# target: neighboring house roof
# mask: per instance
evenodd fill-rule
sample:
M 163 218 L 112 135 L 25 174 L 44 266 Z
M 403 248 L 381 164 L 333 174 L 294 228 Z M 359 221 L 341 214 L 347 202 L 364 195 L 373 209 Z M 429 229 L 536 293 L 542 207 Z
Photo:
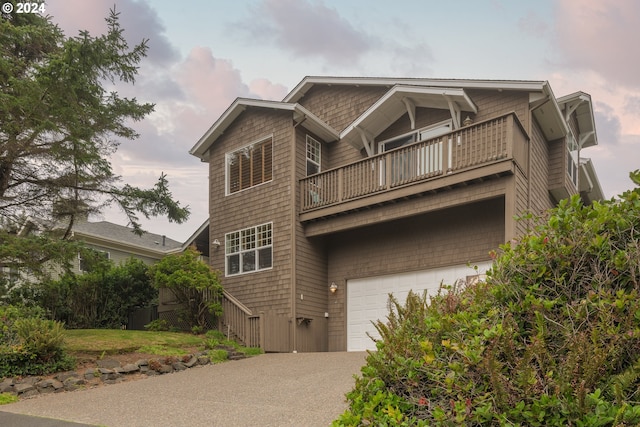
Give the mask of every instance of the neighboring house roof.
M 94 244 L 97 241 L 107 244 L 115 244 L 119 246 L 126 246 L 133 250 L 137 249 L 147 252 L 149 251 L 161 254 L 180 251 L 182 248 L 182 243 L 169 238 L 165 236 L 152 233 L 145 233 L 141 236 L 134 234 L 131 228 L 104 221 L 97 222 L 79 221 L 73 225 L 72 231 L 75 238 L 90 238 Z
M 237 98 L 234 102 L 199 140 L 189 152 L 204 161 L 206 161 L 206 153 L 210 147 L 225 131 L 234 121 L 238 116 L 248 108 L 262 108 L 292 112 L 294 120 L 303 127 L 312 132 L 323 139 L 327 142 L 338 140 L 339 136 L 338 132 L 329 126 L 308 110 L 299 104 L 273 101 L 269 101 L 241 98 Z

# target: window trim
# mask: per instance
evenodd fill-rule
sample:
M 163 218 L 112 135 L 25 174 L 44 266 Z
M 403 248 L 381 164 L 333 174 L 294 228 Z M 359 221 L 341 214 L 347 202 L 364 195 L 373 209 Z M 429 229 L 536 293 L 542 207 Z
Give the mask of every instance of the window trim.
M 265 271 L 273 269 L 273 246 L 273 222 L 268 222 L 233 231 L 225 234 L 225 256 L 224 260 L 225 264 L 225 277 L 233 277 Z M 269 267 L 259 268 L 259 249 L 271 248 L 271 262 Z M 243 271 L 243 267 L 242 258 L 243 254 L 254 252 L 254 270 Z M 269 244 L 264 244 L 259 247 L 260 234 L 259 227 L 269 226 Z M 239 256 L 239 273 L 229 273 L 229 256 Z M 243 236 L 250 233 L 254 236 L 253 247 L 249 249 L 243 249 Z M 237 251 L 229 252 L 229 246 L 230 236 L 237 233 Z
M 237 149 L 225 153 L 225 196 L 233 195 L 259 186 L 273 181 L 273 162 L 274 140 L 274 135 L 272 134 L 257 139 Z M 260 145 L 268 140 L 271 140 L 271 179 L 262 182 L 233 192 L 231 192 L 231 179 L 230 168 L 231 164 L 230 160 L 232 156 L 242 152 L 250 147 Z
M 310 176 L 321 172 L 322 170 L 321 163 L 322 165 L 322 143 L 318 140 L 311 136 L 307 134 L 306 136 L 305 153 L 305 160 L 306 158 L 305 166 L 305 170 L 306 176 Z M 309 148 L 311 144 L 317 144 L 318 150 L 317 148 L 318 159 L 317 161 L 309 157 L 309 152 L 310 154 Z M 314 174 L 308 174 L 308 166 L 309 162 L 317 167 L 318 171 Z

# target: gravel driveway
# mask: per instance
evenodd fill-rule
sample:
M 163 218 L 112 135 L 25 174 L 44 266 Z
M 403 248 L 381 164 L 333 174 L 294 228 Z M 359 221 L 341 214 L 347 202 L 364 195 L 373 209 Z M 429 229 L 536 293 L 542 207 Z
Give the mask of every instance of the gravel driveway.
M 353 375 L 358 373 L 365 362 L 366 352 L 267 354 L 252 358 L 195 368 L 177 373 L 79 391 L 46 395 L 7 405 L 0 406 L 0 411 L 39 416 L 110 427 L 185 426 L 195 427 L 200 426 L 327 426 L 346 409 L 344 396 L 354 385 Z

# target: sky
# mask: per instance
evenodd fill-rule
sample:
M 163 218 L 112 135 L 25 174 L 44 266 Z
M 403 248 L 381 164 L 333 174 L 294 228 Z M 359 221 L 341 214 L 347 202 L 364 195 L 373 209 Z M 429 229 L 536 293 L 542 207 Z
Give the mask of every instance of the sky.
M 162 172 L 167 174 L 174 197 L 192 210 L 189 222 L 179 225 L 160 218 L 142 221 L 145 229 L 183 242 L 208 218 L 208 165 L 187 153 L 237 96 L 279 101 L 306 76 L 403 77 L 526 80 L 548 80 L 557 98 L 580 90 L 592 96 L 599 145 L 582 151 L 582 156 L 591 158 L 607 199 L 633 187 L 627 173 L 640 167 L 640 59 L 637 44 L 640 39 L 640 2 L 633 0 L 448 0 L 245 0 L 48 0 L 45 13 L 69 36 L 77 36 L 81 29 L 96 35 L 106 32 L 105 18 L 114 4 L 130 47 L 148 38 L 149 50 L 133 86 L 118 86 L 119 94 L 155 104 L 155 111 L 145 119 L 132 125 L 141 136 L 135 141 L 123 141 L 112 159 L 114 171 L 130 184 L 147 188 L 153 185 Z M 128 225 L 123 213 L 111 208 L 95 219 Z

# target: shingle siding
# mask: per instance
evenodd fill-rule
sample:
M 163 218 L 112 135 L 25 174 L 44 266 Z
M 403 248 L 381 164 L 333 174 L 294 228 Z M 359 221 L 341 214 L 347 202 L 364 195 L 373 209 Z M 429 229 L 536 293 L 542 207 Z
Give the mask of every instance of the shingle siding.
M 218 239 L 221 243 L 220 248 L 211 250 L 210 261 L 212 267 L 222 272 L 222 286 L 257 314 L 261 311 L 270 311 L 279 315 L 290 315 L 290 289 L 291 284 L 290 251 L 292 230 L 290 209 L 291 205 L 290 154 L 292 131 L 291 113 L 256 108 L 245 111 L 226 131 L 210 150 L 210 221 L 211 239 Z M 269 222 L 273 222 L 273 269 L 228 277 L 224 277 L 225 267 L 225 234 L 231 232 L 262 224 Z M 226 180 L 225 175 L 225 153 L 231 152 L 268 136 L 273 136 L 273 180 L 230 195 L 225 195 Z
M 308 91 L 302 99 L 297 101 L 302 105 L 339 132 L 343 130 L 387 92 L 389 88 L 384 86 L 361 87 L 338 85 L 316 85 Z

